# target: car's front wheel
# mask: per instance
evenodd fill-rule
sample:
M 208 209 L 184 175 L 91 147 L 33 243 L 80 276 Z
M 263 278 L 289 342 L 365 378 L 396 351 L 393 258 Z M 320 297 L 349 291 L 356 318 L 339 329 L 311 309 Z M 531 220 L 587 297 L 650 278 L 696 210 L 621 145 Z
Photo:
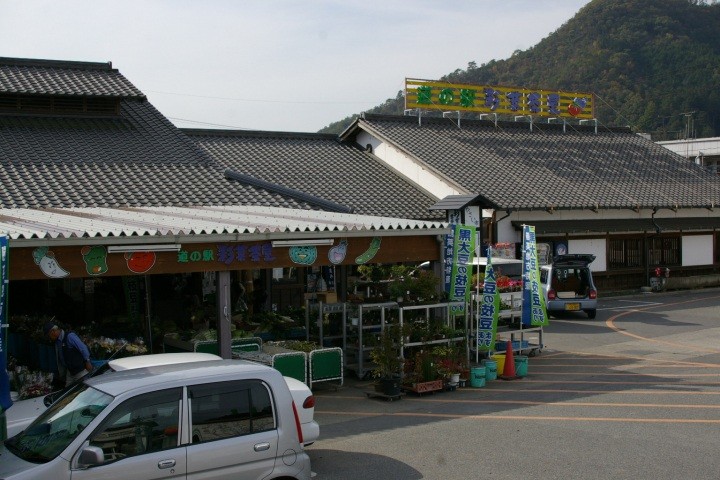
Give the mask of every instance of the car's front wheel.
M 586 310 L 586 313 L 589 319 L 595 319 L 596 317 L 596 309 L 591 309 L 593 310 Z

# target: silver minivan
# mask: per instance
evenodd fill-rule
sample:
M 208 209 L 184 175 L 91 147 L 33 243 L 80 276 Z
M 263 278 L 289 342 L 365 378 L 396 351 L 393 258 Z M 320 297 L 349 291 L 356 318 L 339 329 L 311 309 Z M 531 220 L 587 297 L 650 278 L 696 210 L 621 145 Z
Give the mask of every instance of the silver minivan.
M 0 478 L 6 480 L 33 479 L 70 480 L 131 478 L 138 479 L 168 479 L 183 478 L 223 479 L 230 478 L 257 479 L 289 478 L 303 480 L 311 478 L 310 460 L 303 448 L 302 430 L 293 398 L 280 372 L 267 366 L 235 360 L 221 360 L 134 369 L 89 379 L 55 402 L 26 429 L 0 446 Z
M 546 302 L 546 307 L 549 315 L 557 315 L 558 313 L 584 311 L 590 319 L 595 319 L 597 311 L 597 292 L 589 265 L 595 260 L 595 256 L 591 254 L 565 254 L 555 256 L 551 265 L 545 265 L 541 267 L 540 278 Z

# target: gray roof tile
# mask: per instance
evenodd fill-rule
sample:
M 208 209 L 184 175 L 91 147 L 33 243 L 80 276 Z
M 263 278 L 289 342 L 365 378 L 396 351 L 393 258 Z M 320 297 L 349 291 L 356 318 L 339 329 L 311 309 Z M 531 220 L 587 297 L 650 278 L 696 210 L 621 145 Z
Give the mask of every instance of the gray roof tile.
M 34 95 L 75 96 L 137 98 L 145 98 L 144 94 L 108 63 L 75 62 L 6 58 L 0 57 L 0 93 L 8 93 Z
M 266 132 L 206 130 L 183 130 L 217 161 L 234 171 L 289 188 L 302 191 L 333 202 L 352 207 L 357 214 L 436 220 L 444 218 L 444 212 L 428 210 L 438 200 L 407 180 L 370 154 L 348 143 L 342 143 L 333 135 Z
M 497 127 L 492 122 L 464 120 L 459 128 L 453 120 L 424 117 L 420 125 L 417 117 L 366 115 L 356 125 L 390 142 L 465 188 L 469 194 L 479 195 L 489 207 L 501 209 L 633 208 L 676 208 L 713 207 L 720 204 L 720 176 L 713 174 L 643 137 L 624 129 L 601 128 L 596 134 L 593 127 L 569 126 L 565 133 L 561 125 L 535 124 L 531 132 L 528 123 L 500 122 Z
M 0 115 L 0 208 L 13 208 L 161 206 L 202 206 L 223 204 L 244 205 L 260 204 L 303 209 L 315 208 L 306 202 L 264 189 L 225 179 L 223 166 L 206 154 L 144 99 L 143 95 L 116 72 L 106 66 L 87 68 L 88 75 L 121 79 L 122 88 L 109 88 L 108 94 L 120 96 L 120 115 L 115 118 L 97 118 L 64 116 Z M 37 68 L 29 64 L 9 67 L 11 71 L 22 68 L 29 72 L 22 89 L 33 88 L 33 75 L 56 77 L 72 76 L 78 62 L 39 62 Z M 75 90 L 76 94 L 101 94 L 92 82 L 78 81 Z M 6 68 L 0 58 L 0 71 Z M 58 93 L 49 89 L 43 93 Z

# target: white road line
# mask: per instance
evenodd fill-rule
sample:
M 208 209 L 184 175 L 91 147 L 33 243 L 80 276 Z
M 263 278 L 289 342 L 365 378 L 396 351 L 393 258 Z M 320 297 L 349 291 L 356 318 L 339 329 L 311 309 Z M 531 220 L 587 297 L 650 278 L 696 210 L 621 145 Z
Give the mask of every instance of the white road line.
M 616 300 L 619 302 L 636 303 L 640 304 L 653 305 L 659 305 L 663 303 L 661 302 L 645 302 L 634 300 Z
M 632 305 L 625 306 L 611 307 L 598 308 L 599 311 L 629 310 L 636 308 L 646 307 L 650 306 L 663 305 L 663 302 L 651 302 L 631 300 L 617 300 L 617 302 L 622 302 L 631 303 Z

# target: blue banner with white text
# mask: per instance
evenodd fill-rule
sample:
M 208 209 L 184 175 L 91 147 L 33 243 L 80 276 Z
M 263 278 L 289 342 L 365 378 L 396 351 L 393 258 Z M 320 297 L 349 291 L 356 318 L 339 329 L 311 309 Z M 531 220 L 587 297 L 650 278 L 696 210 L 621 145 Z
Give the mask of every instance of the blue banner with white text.
M 541 289 L 540 278 L 540 266 L 538 261 L 535 226 L 523 225 L 523 292 L 522 321 L 523 325 L 532 326 L 543 326 L 548 324 L 548 318 L 544 295 Z
M 7 369 L 7 349 L 8 327 L 9 325 L 7 313 L 8 288 L 9 284 L 8 274 L 9 270 L 8 266 L 9 262 L 9 238 L 3 234 L 0 238 L 0 414 L 12 406 L 12 401 L 10 395 L 10 384 Z

